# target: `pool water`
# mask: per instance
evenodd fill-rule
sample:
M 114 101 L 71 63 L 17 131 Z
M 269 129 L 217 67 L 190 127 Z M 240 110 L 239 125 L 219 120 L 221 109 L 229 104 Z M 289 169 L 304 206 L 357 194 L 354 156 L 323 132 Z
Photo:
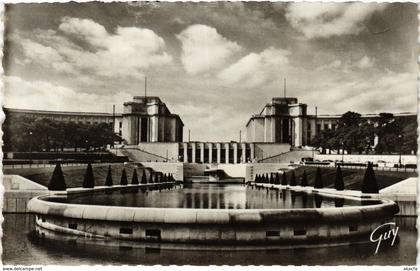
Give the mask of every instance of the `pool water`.
M 66 199 L 50 199 L 48 200 L 77 204 L 115 206 L 138 207 L 175 208 L 218 209 L 272 209 L 321 208 L 332 207 L 355 206 L 374 204 L 378 204 L 378 201 L 363 201 L 339 198 L 327 197 L 314 193 L 298 192 L 287 189 L 283 190 L 271 189 L 259 189 L 237 184 L 222 185 L 218 184 L 193 184 L 186 186 L 163 190 L 142 191 L 139 189 L 133 189 L 125 191 L 103 192 L 92 194 L 82 194 L 70 196 Z
M 3 249 L 2 260 L 5 265 L 92 265 L 98 264 L 105 265 L 120 265 L 124 264 L 135 265 L 169 265 L 173 264 L 182 265 L 188 264 L 195 265 L 328 265 L 415 265 L 417 253 L 416 246 L 417 234 L 415 217 L 396 218 L 396 222 L 399 227 L 398 238 L 394 246 L 382 245 L 377 255 L 375 251 L 375 245 L 370 243 L 330 247 L 279 249 L 271 248 L 255 250 L 237 250 L 233 249 L 225 250 L 212 249 L 200 250 L 194 246 L 176 249 L 165 249 L 159 245 L 155 246 L 146 242 L 142 247 L 130 247 L 116 243 L 115 246 L 90 243 L 82 238 L 78 238 L 77 242 L 69 242 L 35 238 L 33 234 L 35 229 L 34 220 L 34 215 L 26 214 L 4 214 L 2 245 Z

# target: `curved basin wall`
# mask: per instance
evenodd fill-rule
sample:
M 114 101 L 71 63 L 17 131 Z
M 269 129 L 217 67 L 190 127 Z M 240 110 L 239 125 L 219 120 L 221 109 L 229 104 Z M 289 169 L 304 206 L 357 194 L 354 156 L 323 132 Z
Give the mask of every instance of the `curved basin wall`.
M 45 196 L 30 200 L 28 207 L 31 212 L 36 214 L 36 223 L 39 227 L 56 232 L 100 238 L 110 238 L 149 241 L 232 244 L 283 243 L 288 244 L 351 241 L 362 236 L 369 235 L 374 228 L 390 220 L 398 211 L 398 207 L 393 201 L 382 201 L 379 205 L 358 206 L 335 208 L 305 209 L 282 209 L 268 210 L 254 209 L 238 210 L 158 208 L 141 208 L 67 204 L 47 201 Z

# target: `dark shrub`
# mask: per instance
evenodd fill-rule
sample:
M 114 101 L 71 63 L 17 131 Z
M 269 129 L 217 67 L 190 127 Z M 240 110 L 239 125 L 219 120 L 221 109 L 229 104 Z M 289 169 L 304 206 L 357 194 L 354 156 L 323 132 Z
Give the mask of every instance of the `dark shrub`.
M 93 188 L 94 186 L 94 176 L 92 167 L 90 163 L 89 163 L 86 170 L 84 175 L 84 179 L 82 187 L 85 188 Z
M 308 186 L 307 175 L 305 170 L 304 169 L 303 175 L 301 181 L 301 186 L 306 187 L 304 186 Z
M 296 186 L 297 185 L 296 180 L 295 171 L 292 171 L 292 175 L 290 181 L 290 185 L 292 186 Z
M 379 191 L 377 183 L 375 174 L 373 168 L 372 163 L 368 163 L 368 166 L 365 173 L 362 185 L 362 193 L 379 193 Z
M 316 172 L 315 181 L 314 187 L 317 188 L 323 188 L 323 183 L 322 179 L 321 172 L 320 168 L 318 167 Z
M 146 172 L 147 171 L 143 169 L 142 171 L 141 184 L 147 184 Z
M 134 169 L 132 177 L 132 182 L 130 183 L 135 184 L 139 184 L 139 182 L 137 173 L 136 169 Z
M 109 165 L 108 170 L 105 183 L 106 186 L 112 186 L 113 184 L 113 182 L 111 170 L 111 165 L 110 167 Z
M 287 185 L 287 179 L 286 172 L 283 172 L 282 178 L 281 185 Z
M 63 173 L 60 164 L 57 164 L 55 167 L 54 171 L 49 184 L 48 189 L 52 191 L 65 191 L 66 189 L 66 185 Z
M 281 181 L 280 183 L 280 174 L 277 172 L 275 176 L 275 183 L 276 185 L 280 185 Z
M 126 172 L 124 167 L 123 169 L 120 181 L 120 185 L 127 185 L 128 183 Z
M 344 184 L 341 168 L 339 164 L 336 171 L 335 188 L 335 189 L 340 191 L 344 190 Z

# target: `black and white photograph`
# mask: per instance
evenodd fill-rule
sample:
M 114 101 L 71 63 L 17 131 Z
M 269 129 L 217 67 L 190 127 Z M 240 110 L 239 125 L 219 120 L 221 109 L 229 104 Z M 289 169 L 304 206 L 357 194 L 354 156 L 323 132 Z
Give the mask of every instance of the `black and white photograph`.
M 145 2 L 93 2 L 3 3 L 2 106 L 2 181 L 4 189 L 2 204 L 2 263 L 7 268 L 31 266 L 45 267 L 70 266 L 76 270 L 82 265 L 133 266 L 233 266 L 360 266 L 392 266 L 416 269 L 417 247 L 417 174 L 418 8 L 416 3 L 314 2 Z

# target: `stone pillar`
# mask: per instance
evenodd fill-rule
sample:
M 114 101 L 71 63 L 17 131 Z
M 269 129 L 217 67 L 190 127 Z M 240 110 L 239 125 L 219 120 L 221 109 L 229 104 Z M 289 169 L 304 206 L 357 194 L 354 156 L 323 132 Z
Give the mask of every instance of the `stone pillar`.
M 253 161 L 255 157 L 255 146 L 252 142 L 250 145 L 250 160 Z
M 212 160 L 212 156 L 213 152 L 212 154 L 213 145 L 212 143 L 208 143 L 209 151 L 209 155 L 208 159 L 209 163 L 210 163 L 214 162 Z
M 203 142 L 202 142 L 198 144 L 200 145 L 200 162 L 203 163 L 204 163 L 204 147 L 205 147 Z
M 237 143 L 233 143 L 233 154 L 234 158 L 233 163 L 236 164 L 238 163 L 237 159 L 238 155 L 238 145 Z
M 243 143 L 241 145 L 242 152 L 242 156 L 241 157 L 242 163 L 246 163 L 246 145 L 247 144 Z
M 192 144 L 191 142 L 192 150 L 192 163 L 195 163 L 196 161 L 196 144 L 194 141 Z
M 157 116 L 153 116 L 150 118 L 151 122 L 151 137 L 150 142 L 157 142 L 159 141 L 158 137 L 159 133 L 158 118 Z
M 220 143 L 216 143 L 216 153 L 217 163 L 220 164 L 221 162 L 221 145 Z
M 271 135 L 270 142 L 274 143 L 276 140 L 276 130 L 275 119 L 273 116 L 271 119 L 271 129 L 270 133 Z
M 186 163 L 188 163 L 188 143 L 183 143 L 183 149 L 184 147 L 183 151 L 184 161 Z
M 226 143 L 224 144 L 225 148 L 225 163 L 228 164 L 229 164 L 229 143 Z

